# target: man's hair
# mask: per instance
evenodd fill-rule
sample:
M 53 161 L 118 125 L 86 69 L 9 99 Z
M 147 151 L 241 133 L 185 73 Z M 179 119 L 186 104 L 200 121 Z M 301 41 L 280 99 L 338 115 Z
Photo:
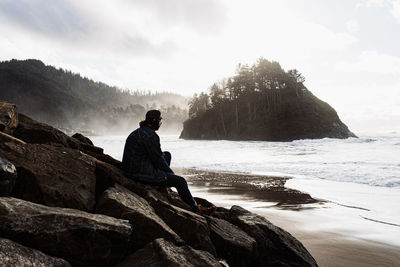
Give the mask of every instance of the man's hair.
M 162 119 L 161 116 L 161 112 L 158 110 L 150 110 L 146 113 L 145 120 L 143 120 L 139 123 L 140 127 L 144 126 L 148 126 L 151 128 L 155 126 L 156 123 L 158 126 L 159 121 Z

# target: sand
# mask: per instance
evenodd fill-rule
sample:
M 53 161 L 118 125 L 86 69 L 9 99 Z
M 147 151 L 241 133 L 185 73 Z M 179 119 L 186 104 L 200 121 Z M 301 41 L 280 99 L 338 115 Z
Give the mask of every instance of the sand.
M 303 243 L 317 261 L 320 266 L 400 266 L 400 246 L 384 241 L 376 232 L 382 230 L 399 236 L 400 229 L 388 226 L 377 226 L 371 222 L 366 222 L 355 224 L 352 218 L 354 212 L 343 209 L 326 201 L 315 199 L 309 195 L 296 190 L 285 188 L 285 183 L 288 178 L 259 176 L 238 173 L 214 172 L 201 171 L 190 169 L 182 169 L 177 172 L 187 178 L 193 195 L 207 199 L 216 205 L 228 208 L 234 205 L 239 205 L 249 210 L 265 217 L 273 223 L 289 232 Z M 371 229 L 369 224 L 376 227 Z

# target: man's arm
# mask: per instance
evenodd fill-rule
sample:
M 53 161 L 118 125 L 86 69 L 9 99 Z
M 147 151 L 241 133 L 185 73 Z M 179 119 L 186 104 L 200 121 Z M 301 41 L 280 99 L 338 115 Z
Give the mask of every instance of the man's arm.
M 169 166 L 165 159 L 161 150 L 160 141 L 159 136 L 155 134 L 155 135 L 149 137 L 144 143 L 145 146 L 149 156 L 151 160 L 155 166 L 156 167 L 166 172 L 168 172 L 173 173 L 172 169 Z

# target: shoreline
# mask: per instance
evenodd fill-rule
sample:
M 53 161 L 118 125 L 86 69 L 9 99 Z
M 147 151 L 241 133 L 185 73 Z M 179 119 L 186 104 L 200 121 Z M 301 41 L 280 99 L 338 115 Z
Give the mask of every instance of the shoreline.
M 373 222 L 364 222 L 360 229 L 356 229 L 361 225 L 351 225 L 351 216 L 353 211 L 326 201 L 313 198 L 308 194 L 293 189 L 285 188 L 285 183 L 290 178 L 251 175 L 249 174 L 205 171 L 192 169 L 179 169 L 178 173 L 186 178 L 194 196 L 205 198 L 216 205 L 229 208 L 233 205 L 239 205 L 266 218 L 276 225 L 284 229 L 300 240 L 313 256 L 320 266 L 395 266 L 400 264 L 400 246 L 374 240 L 374 236 L 370 232 L 370 226 L 377 227 Z M 389 226 L 378 225 L 386 228 L 394 234 L 400 235 Z M 258 184 L 259 179 L 268 186 L 260 188 Z

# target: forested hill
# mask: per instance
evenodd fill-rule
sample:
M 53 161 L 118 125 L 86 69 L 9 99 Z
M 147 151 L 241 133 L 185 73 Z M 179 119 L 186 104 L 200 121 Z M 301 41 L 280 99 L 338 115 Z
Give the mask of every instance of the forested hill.
M 180 137 L 186 139 L 212 139 L 247 140 L 288 141 L 299 139 L 322 138 L 326 137 L 335 138 L 356 137 L 339 118 L 335 110 L 327 103 L 322 101 L 313 95 L 304 85 L 305 78 L 296 70 L 284 71 L 278 62 L 272 62 L 261 57 L 253 66 L 239 65 L 237 69 L 236 75 L 211 86 L 209 93 L 202 93 L 193 97 L 189 104 L 189 118 L 185 123 Z
M 60 128 L 69 128 L 83 130 L 89 130 L 105 132 L 118 132 L 127 131 L 137 126 L 138 121 L 143 118 L 147 109 L 154 108 L 161 109 L 166 122 L 163 126 L 180 127 L 183 121 L 187 118 L 186 99 L 180 95 L 169 93 L 130 92 L 121 90 L 116 87 L 112 87 L 100 82 L 96 82 L 72 72 L 46 65 L 38 60 L 32 59 L 28 60 L 13 60 L 0 63 L 0 99 L 8 101 L 17 105 L 20 112 L 28 115 L 39 121 L 47 123 Z

